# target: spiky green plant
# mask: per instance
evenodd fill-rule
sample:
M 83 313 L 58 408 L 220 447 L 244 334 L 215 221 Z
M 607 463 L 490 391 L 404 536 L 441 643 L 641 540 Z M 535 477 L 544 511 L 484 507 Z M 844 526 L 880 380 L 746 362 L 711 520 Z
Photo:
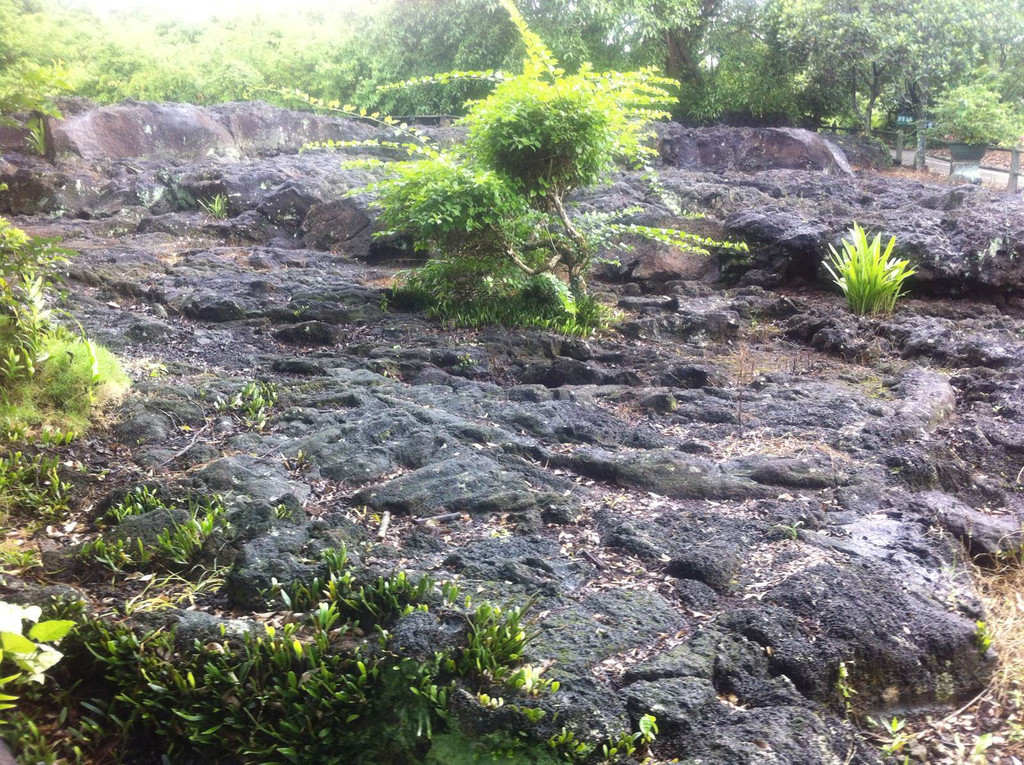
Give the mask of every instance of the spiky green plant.
M 216 194 L 213 198 L 206 200 L 199 200 L 199 205 L 207 214 L 216 219 L 224 219 L 228 217 L 229 208 L 228 207 L 228 198 L 222 194 Z
M 854 222 L 850 232 L 852 240 L 844 239 L 841 253 L 829 244 L 830 256 L 824 264 L 834 281 L 841 289 L 846 297 L 848 307 L 854 313 L 862 315 L 892 312 L 899 297 L 905 294 L 904 282 L 916 272 L 907 260 L 900 260 L 892 256 L 896 241 L 893 236 L 883 252 L 881 245 L 881 235 L 877 234 L 873 240 L 869 240 L 866 231 Z

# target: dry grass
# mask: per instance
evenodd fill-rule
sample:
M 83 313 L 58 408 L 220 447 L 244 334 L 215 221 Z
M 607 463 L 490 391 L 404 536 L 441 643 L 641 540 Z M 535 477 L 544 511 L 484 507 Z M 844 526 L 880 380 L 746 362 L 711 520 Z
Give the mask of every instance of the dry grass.
M 1024 561 L 1014 561 L 993 571 L 977 571 L 976 585 L 987 609 L 986 633 L 991 639 L 992 645 L 999 657 L 999 667 L 992 679 L 992 691 L 1000 701 L 1014 701 L 1019 708 L 1024 702 Z
M 936 172 L 924 170 L 915 170 L 911 167 L 901 166 L 897 166 L 890 169 L 878 170 L 873 172 L 879 175 L 907 180 L 912 180 L 935 185 L 943 185 L 947 186 L 964 185 L 965 182 L 953 179 L 947 175 Z

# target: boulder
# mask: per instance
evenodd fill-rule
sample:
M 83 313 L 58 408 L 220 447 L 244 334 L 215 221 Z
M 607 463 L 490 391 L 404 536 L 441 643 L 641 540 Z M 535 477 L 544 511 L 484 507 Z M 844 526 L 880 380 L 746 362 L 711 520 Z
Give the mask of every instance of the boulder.
M 787 128 L 688 128 L 677 123 L 670 123 L 659 127 L 658 149 L 664 162 L 673 167 L 696 170 L 757 172 L 770 169 L 788 169 L 809 170 L 841 175 L 852 175 L 852 171 L 842 151 L 819 135 L 803 129 Z
M 209 107 L 209 111 L 215 118 L 232 136 L 239 153 L 245 156 L 260 156 L 298 152 L 308 143 L 332 141 L 361 140 L 371 137 L 375 131 L 371 125 L 354 120 L 328 117 L 307 112 L 299 112 L 272 106 L 263 102 L 232 102 Z
M 55 152 L 59 155 L 69 154 L 92 160 L 136 158 L 144 157 L 168 160 L 195 159 L 211 156 L 238 157 L 240 153 L 229 130 L 217 121 L 205 108 L 188 104 L 165 104 L 128 101 L 121 104 L 96 109 L 61 120 L 52 119 L 48 121 Z

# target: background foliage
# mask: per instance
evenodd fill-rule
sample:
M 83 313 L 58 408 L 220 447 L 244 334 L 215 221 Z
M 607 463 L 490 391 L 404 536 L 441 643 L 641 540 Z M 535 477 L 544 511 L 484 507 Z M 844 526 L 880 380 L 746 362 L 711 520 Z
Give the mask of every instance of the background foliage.
M 835 120 L 847 125 L 877 125 L 893 117 L 897 108 L 921 115 L 948 89 L 983 78 L 994 82 L 1003 99 L 1020 115 L 1024 110 L 1024 0 L 622 0 L 531 0 L 520 3 L 526 19 L 570 73 L 587 60 L 598 70 L 627 70 L 652 65 L 679 83 L 680 104 L 676 116 L 692 122 L 799 123 Z M 484 96 L 487 85 L 458 80 L 444 85 L 380 91 L 377 86 L 441 71 L 513 69 L 523 56 L 522 42 L 495 0 L 390 0 L 366 5 L 295 5 L 280 13 L 213 17 L 200 24 L 129 10 L 101 18 L 58 0 L 0 0 L 0 114 L 49 106 L 48 97 L 65 92 L 109 103 L 127 98 L 208 103 L 251 98 L 278 99 L 277 88 L 285 86 L 322 98 L 395 115 L 464 114 L 466 99 Z

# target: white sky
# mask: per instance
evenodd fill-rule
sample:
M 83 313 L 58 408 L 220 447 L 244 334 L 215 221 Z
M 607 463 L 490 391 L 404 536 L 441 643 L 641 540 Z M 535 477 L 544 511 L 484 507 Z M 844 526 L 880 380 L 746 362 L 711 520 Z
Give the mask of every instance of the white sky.
M 101 15 L 120 10 L 141 8 L 161 17 L 169 17 L 190 21 L 201 21 L 214 16 L 225 17 L 258 13 L 268 15 L 312 9 L 330 9 L 335 11 L 349 7 L 359 11 L 365 11 L 381 4 L 381 0 L 65 0 L 67 5 L 87 8 Z

